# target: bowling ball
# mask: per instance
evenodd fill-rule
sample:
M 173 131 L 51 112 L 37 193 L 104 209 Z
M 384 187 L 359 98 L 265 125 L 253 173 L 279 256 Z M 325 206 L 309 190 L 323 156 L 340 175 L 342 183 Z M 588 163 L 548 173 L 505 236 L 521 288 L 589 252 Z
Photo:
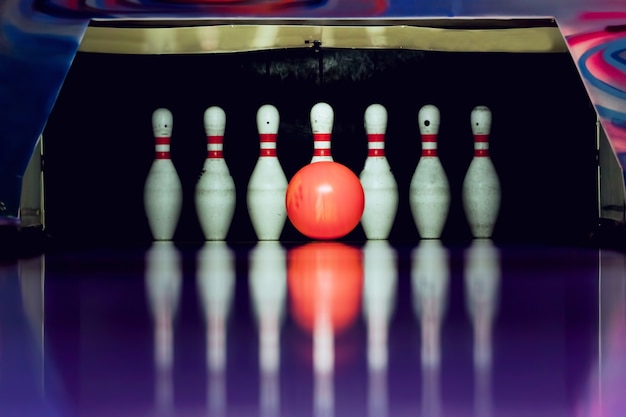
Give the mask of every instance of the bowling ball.
M 295 228 L 307 237 L 323 240 L 340 238 L 348 234 L 359 224 L 364 208 L 364 192 L 359 179 L 348 167 L 336 162 L 324 161 L 307 164 L 297 172 L 289 182 L 286 193 L 286 208 L 288 217 Z

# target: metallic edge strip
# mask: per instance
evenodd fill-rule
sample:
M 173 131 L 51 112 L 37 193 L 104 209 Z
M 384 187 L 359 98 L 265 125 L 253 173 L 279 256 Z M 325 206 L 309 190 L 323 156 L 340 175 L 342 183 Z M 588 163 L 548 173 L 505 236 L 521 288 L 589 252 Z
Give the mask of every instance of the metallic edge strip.
M 392 49 L 404 49 L 429 51 L 474 52 L 547 53 L 567 52 L 567 47 L 558 27 L 536 27 L 501 29 L 460 29 L 421 27 L 404 25 L 394 26 L 335 26 L 307 25 L 245 25 L 230 24 L 211 26 L 140 28 L 123 28 L 91 26 L 87 29 L 78 52 L 122 54 L 193 54 L 242 52 L 258 50 L 311 47 L 314 41 L 320 41 L 323 47 L 333 48 Z

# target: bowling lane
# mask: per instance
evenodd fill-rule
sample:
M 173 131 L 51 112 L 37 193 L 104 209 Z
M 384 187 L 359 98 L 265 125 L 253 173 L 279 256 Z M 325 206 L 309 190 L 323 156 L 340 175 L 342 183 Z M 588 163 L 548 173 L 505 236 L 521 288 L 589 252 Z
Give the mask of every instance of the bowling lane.
M 195 245 L 161 243 L 150 246 L 55 250 L 40 256 L 5 262 L 0 267 L 0 405 L 3 415 L 108 416 L 112 415 L 243 416 L 313 415 L 364 416 L 617 416 L 624 407 L 620 389 L 626 377 L 624 294 L 626 279 L 625 254 L 608 250 L 541 246 L 505 246 L 477 240 L 464 245 L 449 245 L 433 240 L 404 246 L 372 241 L 360 244 L 336 242 L 231 244 L 222 241 Z

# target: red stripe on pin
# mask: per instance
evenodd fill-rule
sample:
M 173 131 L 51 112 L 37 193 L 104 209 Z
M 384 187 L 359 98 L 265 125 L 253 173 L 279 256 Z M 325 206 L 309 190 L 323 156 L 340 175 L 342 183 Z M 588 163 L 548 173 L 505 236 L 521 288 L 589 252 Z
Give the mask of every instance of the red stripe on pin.
M 157 151 L 155 154 L 155 159 L 170 159 L 170 152 Z
M 489 150 L 487 149 L 476 149 L 474 152 L 474 156 L 477 157 L 488 157 L 489 155 Z
M 331 137 L 331 134 L 329 133 L 313 133 L 314 141 L 330 141 Z
M 313 155 L 316 156 L 331 156 L 331 152 L 330 149 L 314 149 Z
M 384 142 L 385 138 L 385 135 L 383 134 L 368 134 L 367 137 L 369 142 Z
M 421 134 L 422 142 L 436 142 L 437 140 L 437 134 Z
M 170 137 L 155 137 L 155 144 L 158 145 L 169 145 L 170 143 Z
M 259 134 L 260 142 L 276 142 L 277 134 Z
M 207 158 L 222 158 L 223 156 L 223 151 L 221 150 L 212 150 L 207 152 Z
M 378 157 L 385 156 L 385 154 L 384 149 L 369 149 L 368 152 L 368 157 Z
M 260 152 L 260 156 L 268 156 L 273 157 L 277 156 L 276 149 L 261 149 Z
M 489 135 L 485 134 L 477 134 L 475 135 L 474 136 L 474 142 L 486 143 L 489 139 Z
M 437 155 L 437 149 L 423 149 L 421 155 L 425 157 L 436 157 Z
M 207 136 L 207 143 L 210 144 L 222 144 L 223 142 L 223 136 L 219 135 L 220 136 Z

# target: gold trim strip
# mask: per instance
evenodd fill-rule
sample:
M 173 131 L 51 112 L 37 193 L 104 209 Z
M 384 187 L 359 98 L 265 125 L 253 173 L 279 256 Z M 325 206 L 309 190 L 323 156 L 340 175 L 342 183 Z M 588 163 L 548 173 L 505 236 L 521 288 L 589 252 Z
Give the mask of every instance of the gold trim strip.
M 495 29 L 457 29 L 407 26 L 332 26 L 310 25 L 231 25 L 180 27 L 138 28 L 88 27 L 79 48 L 79 52 L 122 54 L 193 54 L 241 52 L 270 49 L 311 47 L 314 40 L 321 41 L 322 46 L 330 48 L 401 49 L 432 51 L 469 52 L 549 53 L 567 52 L 567 47 L 558 27 L 542 27 Z

